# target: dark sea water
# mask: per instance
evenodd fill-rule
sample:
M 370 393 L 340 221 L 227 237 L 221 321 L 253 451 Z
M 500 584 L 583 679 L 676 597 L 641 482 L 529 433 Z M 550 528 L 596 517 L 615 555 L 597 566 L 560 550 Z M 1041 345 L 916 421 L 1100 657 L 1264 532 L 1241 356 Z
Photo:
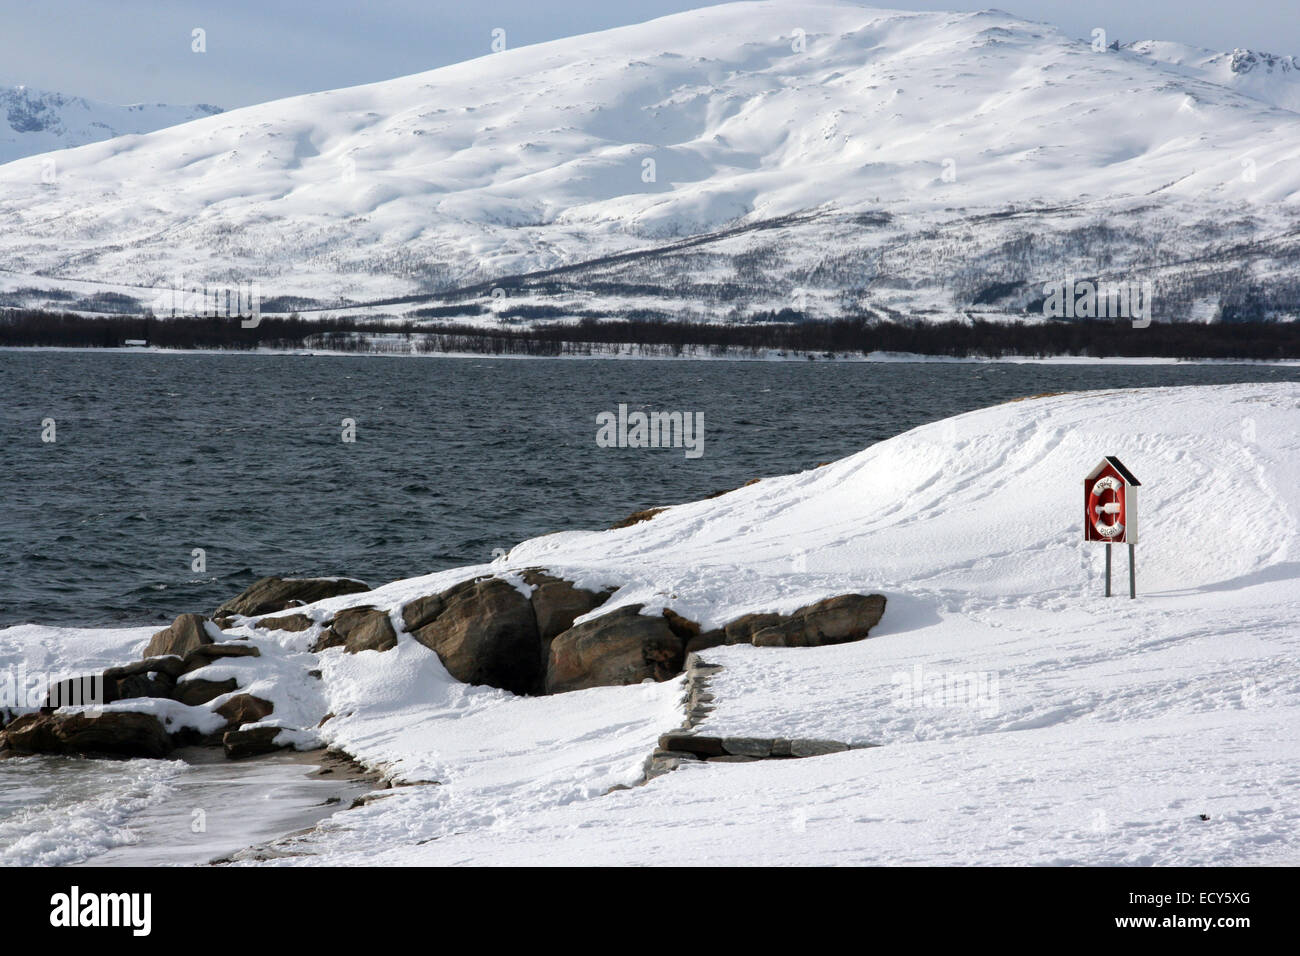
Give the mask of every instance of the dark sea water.
M 806 469 L 932 420 L 1006 400 L 1049 391 L 1300 379 L 1300 367 L 1198 365 L 1104 365 L 455 359 L 419 357 L 173 354 L 0 350 L 0 624 L 144 624 L 214 607 L 261 575 L 353 575 L 373 584 L 491 558 L 493 550 L 548 531 L 603 527 L 644 507 L 696 499 L 761 476 Z M 704 455 L 691 461 L 680 449 L 614 449 L 597 447 L 595 418 L 621 404 L 640 409 L 704 413 Z M 343 419 L 355 420 L 355 443 L 341 441 Z M 41 441 L 44 419 L 54 419 L 56 442 Z M 194 548 L 205 550 L 206 570 L 192 571 Z

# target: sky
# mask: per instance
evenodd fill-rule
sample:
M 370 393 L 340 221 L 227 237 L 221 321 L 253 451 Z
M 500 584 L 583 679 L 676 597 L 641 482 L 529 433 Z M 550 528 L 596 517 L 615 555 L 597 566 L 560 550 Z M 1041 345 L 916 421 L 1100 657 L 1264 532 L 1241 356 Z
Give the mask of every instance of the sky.
M 301 93 L 361 84 L 419 72 L 489 53 L 493 29 L 504 29 L 507 45 L 514 47 L 633 23 L 710 4 L 703 0 L 373 0 L 366 2 L 283 0 L 38 0 L 0 0 L 0 85 L 21 84 L 116 103 L 208 103 L 228 109 Z M 1295 16 L 1297 0 L 1141 0 L 1006 0 L 997 5 L 1021 17 L 1053 23 L 1070 35 L 1086 39 L 1100 25 L 1111 40 L 1168 39 L 1216 49 L 1249 48 L 1283 54 L 1300 54 L 1300 17 Z M 896 0 L 876 5 L 897 9 L 978 10 L 999 1 Z M 192 51 L 194 29 L 204 30 L 206 52 Z

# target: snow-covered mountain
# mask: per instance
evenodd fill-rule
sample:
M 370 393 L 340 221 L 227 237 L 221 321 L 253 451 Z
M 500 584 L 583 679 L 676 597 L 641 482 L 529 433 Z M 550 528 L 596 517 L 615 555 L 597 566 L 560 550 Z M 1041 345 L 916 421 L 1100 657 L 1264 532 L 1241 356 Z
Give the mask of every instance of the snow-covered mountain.
M 125 135 L 147 133 L 221 113 L 218 107 L 207 105 L 179 106 L 163 104 L 140 104 L 119 106 L 19 85 L 0 85 L 0 164 L 33 155 L 80 146 Z
M 1156 282 L 1159 316 L 1209 319 L 1243 302 L 1265 316 L 1300 313 L 1294 281 L 1300 186 L 1300 116 L 1150 56 L 1093 47 L 1045 25 L 998 12 L 919 14 L 832 3 L 759 2 L 710 7 L 633 26 L 516 49 L 392 81 L 277 101 L 60 154 L 57 181 L 44 183 L 39 157 L 0 166 L 0 270 L 9 291 L 51 284 L 50 276 L 149 287 L 173 282 L 260 282 L 264 296 L 296 295 L 330 305 L 419 296 L 445 303 L 486 303 L 491 316 L 539 303 L 559 317 L 630 311 L 734 319 L 790 307 L 805 314 L 953 315 L 1030 311 L 1044 284 L 1074 275 Z
M 1210 81 L 1278 107 L 1300 112 L 1300 58 L 1237 48 L 1228 53 L 1167 41 L 1143 40 L 1123 45 L 1122 49 L 1178 69 L 1187 75 Z

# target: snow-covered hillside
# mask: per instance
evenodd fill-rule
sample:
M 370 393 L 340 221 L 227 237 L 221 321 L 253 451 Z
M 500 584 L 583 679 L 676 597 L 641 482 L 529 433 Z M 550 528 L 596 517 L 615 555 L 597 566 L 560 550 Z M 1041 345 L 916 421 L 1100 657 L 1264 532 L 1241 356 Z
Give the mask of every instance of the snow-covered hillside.
M 1023 308 L 1046 282 L 1072 275 L 1156 279 L 1173 318 L 1211 315 L 1233 294 L 1289 315 L 1294 289 L 1272 303 L 1271 293 L 1294 269 L 1300 116 L 1150 57 L 1105 49 L 1001 12 L 921 13 L 776 0 L 711 7 L 600 33 L 515 49 L 413 76 L 244 108 L 145 136 L 114 140 L 62 154 L 56 183 L 42 182 L 39 156 L 0 167 L 0 267 L 7 290 L 38 287 L 34 274 L 151 287 L 183 277 L 194 283 L 260 282 L 264 297 L 295 295 L 327 306 L 475 287 L 451 301 L 485 303 L 491 316 L 538 301 L 560 317 L 644 309 L 727 319 L 786 308 L 817 314 L 935 314 Z M 585 263 L 584 269 L 531 289 L 508 276 Z
M 720 497 L 676 506 L 624 530 L 555 534 L 519 544 L 498 564 L 443 572 L 308 606 L 305 613 L 356 605 L 393 607 L 478 573 L 543 566 L 581 583 L 621 587 L 597 615 L 629 602 L 671 609 L 708 627 L 753 610 L 787 611 L 827 594 L 880 591 L 889 597 L 885 617 L 866 641 L 819 648 L 732 646 L 706 650 L 714 709 L 695 730 L 720 736 L 815 737 L 874 747 L 802 760 L 691 764 L 636 786 L 657 738 L 683 722 L 683 680 L 526 698 L 453 681 L 432 653 L 404 632 L 391 651 L 305 653 L 311 634 L 238 630 L 262 648 L 255 691 L 300 727 L 329 711 L 319 735 L 406 784 L 251 857 L 285 863 L 954 863 L 1295 864 L 1300 807 L 1300 386 L 1277 384 L 1074 393 L 1013 402 L 920 427 L 820 469 L 758 482 Z M 1103 454 L 1118 454 L 1143 482 L 1137 600 L 1101 597 L 1102 548 L 1080 542 L 1080 480 Z M 52 667 L 138 654 L 146 631 L 80 632 L 27 626 L 0 631 L 0 662 Z
M 95 143 L 121 136 L 143 134 L 221 113 L 220 109 L 210 105 L 180 106 L 161 104 L 141 104 L 118 106 L 19 85 L 0 85 L 0 164 L 33 155 Z
M 1144 40 L 1122 45 L 1124 50 L 1176 68 L 1187 75 L 1210 81 L 1278 107 L 1293 111 L 1300 111 L 1300 61 L 1296 57 L 1238 48 L 1228 52 L 1216 51 L 1169 41 Z

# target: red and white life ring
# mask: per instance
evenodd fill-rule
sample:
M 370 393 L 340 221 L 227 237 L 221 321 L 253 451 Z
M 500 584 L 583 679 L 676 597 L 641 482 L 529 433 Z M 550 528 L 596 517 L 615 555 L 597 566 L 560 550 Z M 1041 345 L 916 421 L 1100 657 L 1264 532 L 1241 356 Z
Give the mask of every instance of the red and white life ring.
M 1108 540 L 1121 536 L 1124 531 L 1124 506 L 1121 492 L 1123 485 L 1114 475 L 1105 475 L 1092 486 L 1088 501 L 1088 516 L 1097 534 Z M 1114 521 L 1108 523 L 1102 519 L 1107 516 L 1114 516 Z

